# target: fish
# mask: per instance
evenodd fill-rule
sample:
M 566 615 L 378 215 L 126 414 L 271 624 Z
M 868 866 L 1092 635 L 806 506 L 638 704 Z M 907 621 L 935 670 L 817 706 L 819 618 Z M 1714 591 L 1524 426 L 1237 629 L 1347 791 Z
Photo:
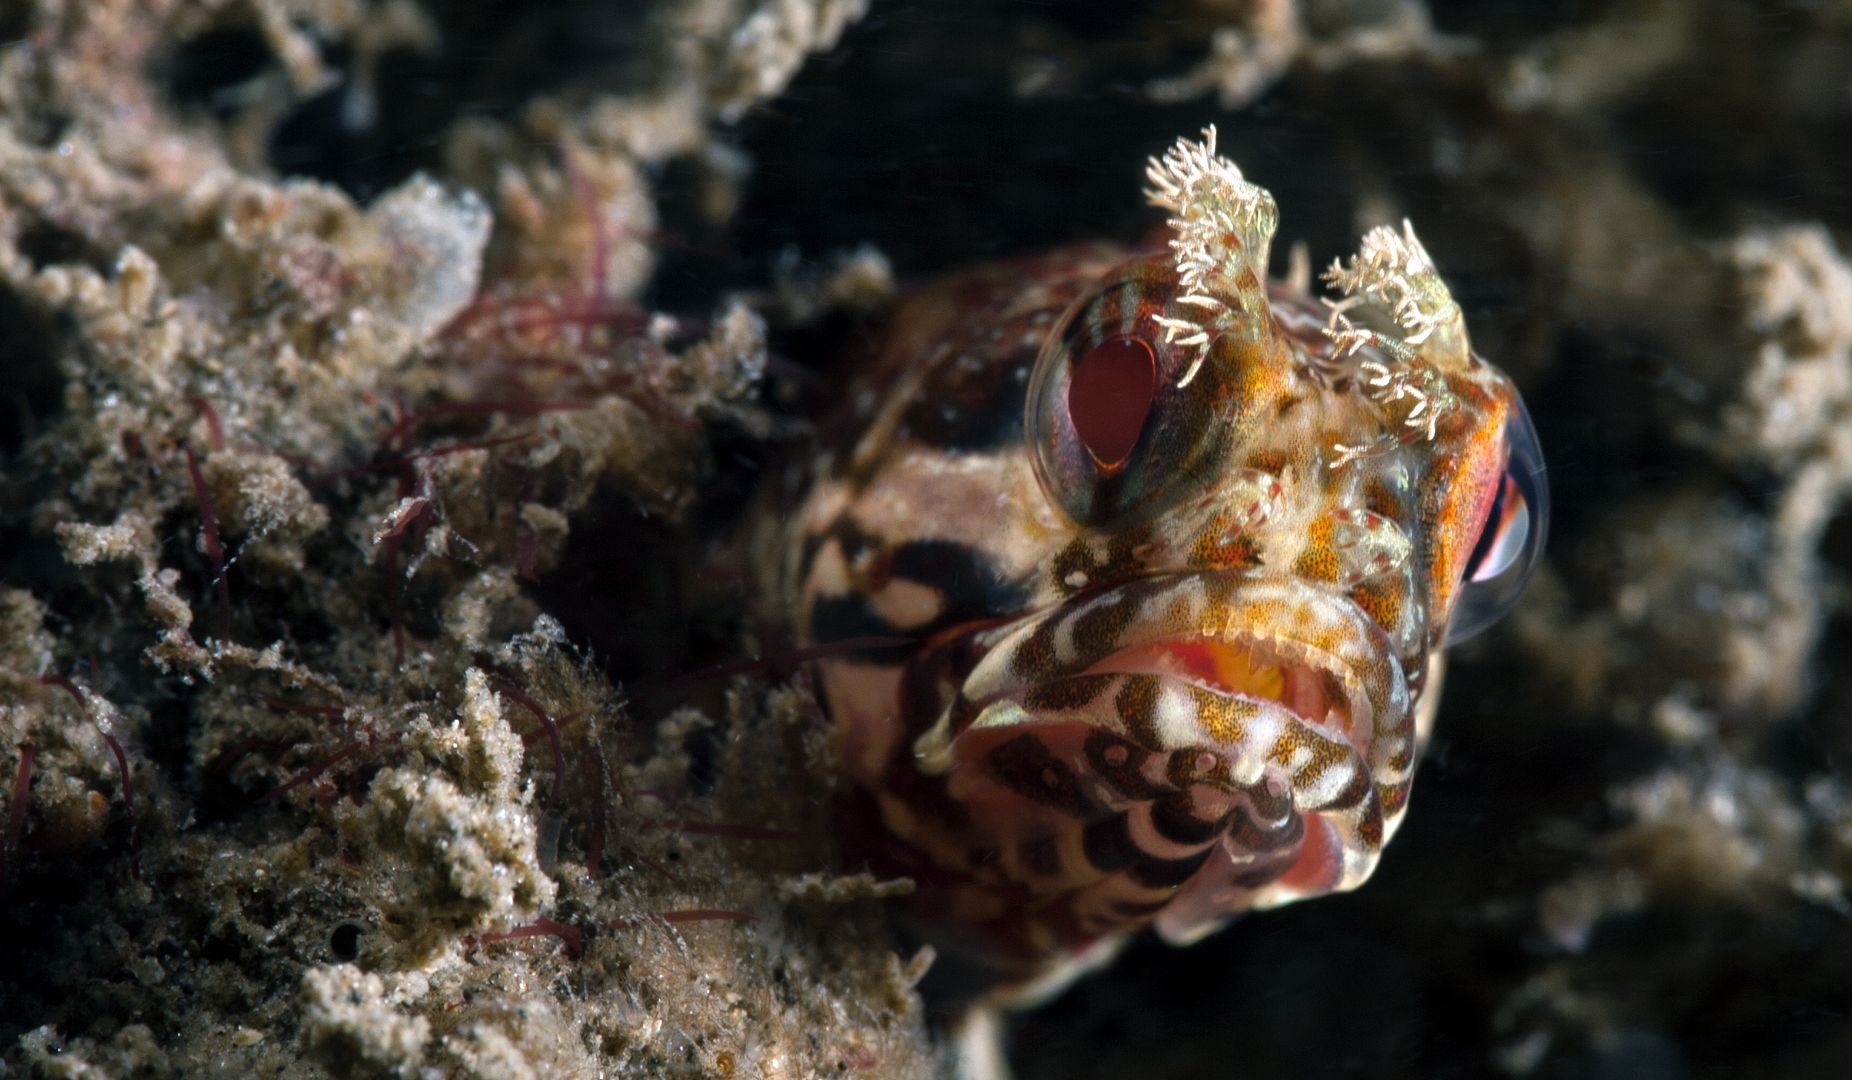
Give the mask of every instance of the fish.
M 905 295 L 868 343 L 800 478 L 775 555 L 775 590 L 800 642 L 816 654 L 815 680 L 853 796 L 843 829 L 852 852 L 883 873 L 914 879 L 903 917 L 969 998 L 1011 1004 L 1043 998 L 1147 928 L 1176 943 L 1192 942 L 1246 912 L 1355 888 L 1367 880 L 1408 810 L 1413 778 L 1436 707 L 1445 648 L 1498 620 L 1535 570 L 1547 528 L 1547 487 L 1535 430 L 1512 380 L 1472 350 L 1461 310 L 1411 226 L 1376 228 L 1323 275 L 1336 299 L 1266 276 L 1279 214 L 1273 196 L 1218 152 L 1213 126 L 1149 161 L 1147 200 L 1167 212 L 1168 245 L 1151 249 L 1085 242 L 965 271 Z

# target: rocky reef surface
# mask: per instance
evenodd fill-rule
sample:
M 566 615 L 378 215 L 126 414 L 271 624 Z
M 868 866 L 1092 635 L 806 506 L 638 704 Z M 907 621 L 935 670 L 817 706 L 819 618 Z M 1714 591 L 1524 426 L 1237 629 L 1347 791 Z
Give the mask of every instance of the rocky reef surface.
M 1280 198 L 1280 271 L 1295 241 L 1324 262 L 1372 225 L 1411 217 L 1456 293 L 1478 345 L 1523 385 L 1550 462 L 1555 514 L 1547 565 L 1513 619 L 1459 651 L 1409 821 L 1360 892 L 1253 917 L 1185 952 L 1141 941 L 1112 969 L 1008 1025 L 1020 1077 L 1251 1075 L 1838 1076 L 1852 1056 L 1852 629 L 1844 591 L 1852 550 L 1852 5 L 1834 1 L 1206 0 L 1051 4 L 981 0 L 674 0 L 496 5 L 466 0 L 17 0 L 0 8 L 0 1076 L 930 1076 L 941 1063 L 914 987 L 930 960 L 892 938 L 881 900 L 909 887 L 841 865 L 826 812 L 836 780 L 827 725 L 789 666 L 731 663 L 778 647 L 753 612 L 737 526 L 766 466 L 799 451 L 857 319 L 906 281 L 1076 239 L 1141 237 L 1153 220 L 1136 195 L 1144 157 L 1214 121 L 1225 152 Z

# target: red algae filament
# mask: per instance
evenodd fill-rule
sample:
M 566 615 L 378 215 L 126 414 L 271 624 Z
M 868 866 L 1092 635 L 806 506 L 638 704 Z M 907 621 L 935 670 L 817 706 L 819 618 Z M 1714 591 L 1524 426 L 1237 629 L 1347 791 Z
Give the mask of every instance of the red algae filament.
M 576 959 L 583 954 L 584 934 L 579 926 L 561 923 L 545 917 L 538 917 L 534 923 L 518 926 L 508 931 L 469 935 L 463 940 L 470 945 L 483 945 L 542 936 L 552 936 L 558 938 L 566 947 L 569 956 Z
M 357 739 L 342 744 L 321 760 L 258 799 L 259 805 L 276 800 L 291 790 L 315 779 L 324 773 L 375 744 Z

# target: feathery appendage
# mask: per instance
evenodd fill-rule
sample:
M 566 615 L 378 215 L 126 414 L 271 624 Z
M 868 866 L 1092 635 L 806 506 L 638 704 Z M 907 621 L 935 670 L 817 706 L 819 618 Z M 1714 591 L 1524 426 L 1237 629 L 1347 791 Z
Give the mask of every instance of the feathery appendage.
M 1269 313 L 1264 283 L 1270 246 L 1278 224 L 1277 206 L 1269 191 L 1247 180 L 1233 162 L 1217 154 L 1215 126 L 1209 125 L 1200 141 L 1182 138 L 1161 158 L 1148 161 L 1146 199 L 1169 212 L 1181 292 L 1171 311 L 1155 319 L 1164 330 L 1166 344 L 1195 350 L 1178 386 L 1188 386 L 1207 359 L 1214 341 L 1224 334 L 1266 323 Z M 1369 231 L 1349 261 L 1334 261 L 1322 278 L 1344 296 L 1333 303 L 1326 333 L 1334 341 L 1336 358 L 1354 357 L 1363 346 L 1372 345 L 1386 360 L 1351 361 L 1368 394 L 1385 408 L 1398 405 L 1407 411 L 1401 423 L 1433 439 L 1436 422 L 1453 404 L 1434 375 L 1469 362 L 1470 354 L 1461 312 L 1408 221 L 1399 232 L 1387 225 Z M 1400 336 L 1361 325 L 1350 316 L 1363 311 L 1376 316 L 1363 322 L 1401 328 Z
M 1168 211 L 1182 293 L 1176 302 L 1192 309 L 1188 314 L 1159 317 L 1167 343 L 1195 348 L 1195 356 L 1178 385 L 1187 386 L 1199 371 L 1215 338 L 1251 319 L 1265 319 L 1267 312 L 1264 284 L 1269 248 L 1278 223 L 1277 205 L 1269 192 L 1245 179 L 1237 165 L 1216 153 L 1216 128 L 1206 126 L 1201 142 L 1182 138 L 1160 159 L 1150 159 L 1146 172 L 1150 184 L 1145 193 L 1151 203 Z
M 1358 253 L 1347 262 L 1335 260 L 1321 278 L 1348 298 L 1333 306 L 1332 324 L 1328 332 L 1342 351 L 1352 352 L 1367 342 L 1387 343 L 1383 336 L 1356 326 L 1345 314 L 1361 305 L 1381 309 L 1407 334 L 1386 347 L 1400 358 L 1412 359 L 1411 350 L 1421 353 L 1423 359 L 1449 366 L 1467 354 L 1462 313 L 1406 218 L 1399 233 L 1389 226 L 1379 226 L 1363 236 Z

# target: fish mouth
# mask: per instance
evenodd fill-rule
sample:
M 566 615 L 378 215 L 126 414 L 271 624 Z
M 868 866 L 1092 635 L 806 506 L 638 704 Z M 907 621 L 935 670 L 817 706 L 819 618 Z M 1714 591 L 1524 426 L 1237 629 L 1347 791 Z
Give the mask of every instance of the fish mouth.
M 1231 757 L 1239 775 L 1256 776 L 1269 763 L 1286 768 L 1279 742 L 1301 726 L 1354 752 L 1378 783 L 1397 783 L 1413 770 L 1413 697 L 1388 633 L 1352 602 L 1301 581 L 1220 573 L 1177 573 L 1143 578 L 1038 613 L 986 633 L 988 651 L 965 678 L 959 700 L 921 750 L 944 748 L 966 730 L 1068 720 L 1106 728 L 1154 751 L 1200 746 Z M 1136 712 L 1100 699 L 1086 701 L 1086 689 L 1145 676 L 1168 688 Z M 1213 699 L 1205 710 L 1197 694 Z
M 1123 648 L 1085 669 L 1082 675 L 1154 675 L 1222 697 L 1281 707 L 1303 721 L 1342 738 L 1360 753 L 1368 755 L 1374 710 L 1359 676 L 1329 653 L 1289 639 L 1256 637 L 1229 630 L 1221 636 L 1185 636 L 1140 643 Z
M 922 774 L 944 776 L 947 790 L 985 834 L 1011 851 L 1042 837 L 1124 833 L 1126 844 L 1072 856 L 1087 872 L 1065 886 L 1162 905 L 1154 925 L 1173 941 L 1193 940 L 1237 911 L 1355 887 L 1368 877 L 1403 814 L 1417 754 L 1414 697 L 1388 633 L 1353 602 L 1298 579 L 1178 572 L 1138 579 L 986 631 L 974 643 L 986 649 L 937 723 L 912 744 Z M 1040 870 L 1006 852 L 1004 869 L 1033 882 Z M 1092 915 L 1100 929 L 1126 925 L 1123 914 L 1102 908 Z M 1142 870 L 1128 869 L 1125 858 L 1145 859 Z

